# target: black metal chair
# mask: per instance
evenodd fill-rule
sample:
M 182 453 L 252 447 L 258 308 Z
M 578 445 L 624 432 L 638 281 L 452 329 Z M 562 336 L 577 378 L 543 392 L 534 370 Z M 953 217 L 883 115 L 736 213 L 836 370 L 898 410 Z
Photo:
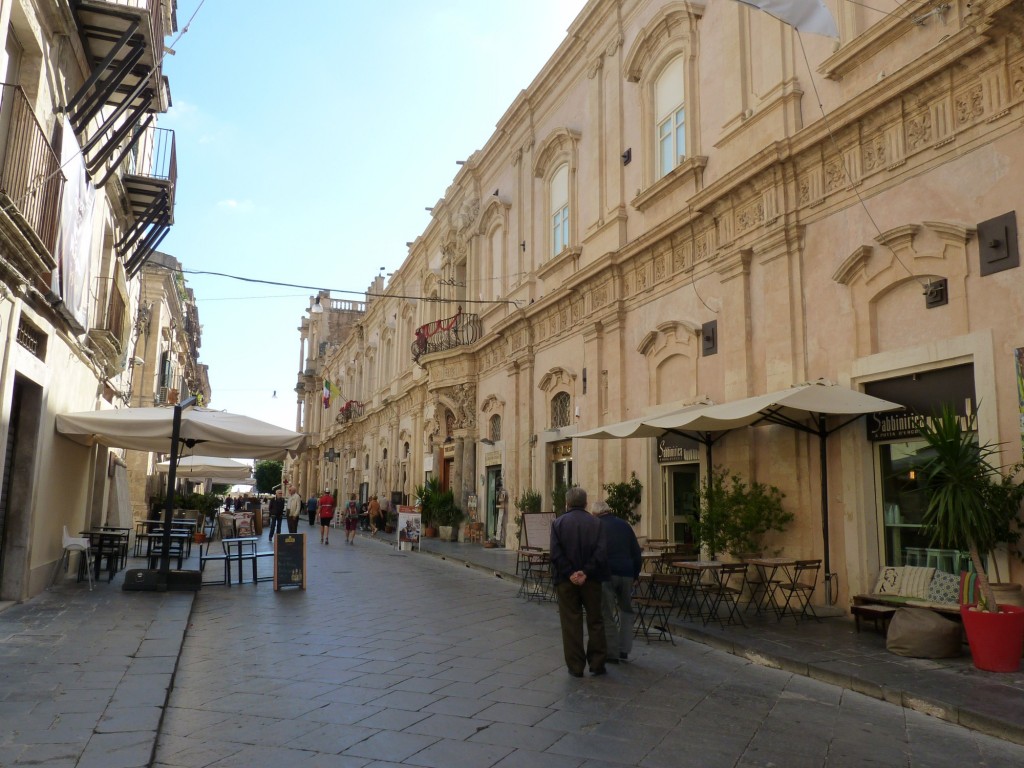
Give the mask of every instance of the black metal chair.
M 786 615 L 791 615 L 798 622 L 809 615 L 820 621 L 811 604 L 811 599 L 815 590 L 822 563 L 821 558 L 812 560 L 797 560 L 791 570 L 791 580 L 780 581 L 773 594 L 779 595 L 779 621 Z

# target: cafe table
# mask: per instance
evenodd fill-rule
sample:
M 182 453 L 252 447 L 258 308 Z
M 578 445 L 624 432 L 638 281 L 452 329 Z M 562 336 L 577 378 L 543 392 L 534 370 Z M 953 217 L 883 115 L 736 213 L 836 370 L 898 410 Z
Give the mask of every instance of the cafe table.
M 108 527 L 103 526 L 86 531 L 80 531 L 78 535 L 89 538 L 94 570 L 95 580 L 99 580 L 102 560 L 106 558 L 108 575 L 108 582 L 112 581 L 114 576 L 126 561 L 129 529 Z M 80 578 L 82 573 L 80 565 Z
M 795 558 L 785 557 L 754 557 L 744 559 L 746 564 L 755 568 L 757 575 L 755 579 L 747 581 L 751 594 L 749 605 L 754 605 L 756 614 L 760 615 L 762 611 L 771 610 L 778 616 L 781 610 L 775 597 L 775 590 L 782 580 L 792 581 L 790 570 L 796 563 Z M 778 578 L 780 570 L 785 578 Z
M 674 562 L 673 567 L 679 569 L 685 575 L 679 609 L 679 614 L 687 618 L 695 617 L 700 618 L 705 626 L 712 619 L 711 612 L 712 604 L 709 598 L 708 587 L 715 587 L 720 585 L 718 573 L 724 563 L 716 560 L 683 560 Z M 691 605 L 695 605 L 695 613 L 691 613 Z

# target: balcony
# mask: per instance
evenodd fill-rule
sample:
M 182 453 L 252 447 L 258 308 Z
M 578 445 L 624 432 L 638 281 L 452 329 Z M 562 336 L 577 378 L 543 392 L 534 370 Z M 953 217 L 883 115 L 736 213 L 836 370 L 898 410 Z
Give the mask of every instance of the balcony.
M 340 408 L 335 421 L 341 425 L 362 417 L 364 412 L 364 404 L 353 400 L 349 400 Z
M 66 113 L 80 142 L 87 169 L 94 179 L 101 178 L 96 186 L 103 186 L 110 174 L 100 175 L 101 168 L 139 125 L 143 115 L 166 112 L 170 104 L 169 88 L 161 70 L 164 53 L 164 7 L 167 0 L 76 0 L 72 3 L 80 35 L 92 72 L 66 106 Z M 111 164 L 115 169 L 124 158 L 124 151 Z M 153 121 L 150 115 L 145 125 Z
M 173 222 L 175 188 L 177 176 L 175 133 L 167 129 L 140 128 L 131 144 L 131 151 L 122 164 L 122 180 L 134 221 L 116 245 L 130 277 L 138 271 L 164 238 Z
M 471 345 L 480 339 L 482 326 L 478 315 L 465 313 L 460 310 L 453 317 L 428 322 L 415 330 L 415 339 L 411 346 L 413 360 L 418 363 L 421 357 L 432 353 L 454 349 L 460 346 Z
M 56 265 L 55 253 L 62 195 L 65 178 L 60 169 L 60 163 L 35 115 L 23 90 L 17 85 L 3 84 L 0 99 L 0 203 L 21 237 L 29 241 L 32 249 L 17 249 L 17 255 L 24 259 L 26 272 L 44 278 Z M 5 217 L 4 229 L 11 225 Z

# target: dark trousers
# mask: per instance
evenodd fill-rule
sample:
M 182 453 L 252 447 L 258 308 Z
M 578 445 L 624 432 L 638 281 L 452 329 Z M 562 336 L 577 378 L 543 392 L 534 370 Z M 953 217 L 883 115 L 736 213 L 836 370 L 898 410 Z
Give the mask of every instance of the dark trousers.
M 288 516 L 287 519 L 288 532 L 293 534 L 298 532 L 299 522 L 299 517 L 293 517 Z
M 308 517 L 308 521 L 310 526 L 316 525 L 317 511 L 315 507 L 313 510 L 307 510 Z
M 269 534 L 269 539 L 272 540 L 275 534 L 282 532 L 282 515 L 271 514 L 271 520 Z
M 602 615 L 602 584 L 588 579 L 582 586 L 577 586 L 566 580 L 556 585 L 564 655 L 567 667 L 574 674 L 581 674 L 588 664 L 592 672 L 603 669 L 606 661 L 606 640 Z M 584 651 L 583 620 L 584 611 L 586 613 L 587 633 L 586 651 Z

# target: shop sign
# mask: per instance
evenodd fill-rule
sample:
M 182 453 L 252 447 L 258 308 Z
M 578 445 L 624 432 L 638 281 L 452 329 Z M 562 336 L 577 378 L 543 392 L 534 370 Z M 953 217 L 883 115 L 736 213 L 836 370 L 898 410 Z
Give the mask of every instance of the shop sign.
M 484 466 L 500 466 L 502 462 L 501 459 L 501 451 L 489 451 L 484 454 Z
M 696 440 L 679 435 L 667 434 L 657 439 L 657 459 L 659 463 L 699 462 L 699 445 Z
M 889 412 L 869 414 L 867 418 L 867 435 L 869 440 L 873 442 L 919 439 L 921 427 L 932 421 L 933 417 L 908 411 L 893 413 Z M 970 417 L 966 415 L 958 415 L 961 426 L 965 431 L 970 430 Z
M 442 454 L 444 458 L 454 458 L 455 454 L 455 443 L 447 443 L 442 446 Z
M 552 444 L 551 449 L 551 456 L 553 461 L 561 461 L 569 459 L 572 459 L 572 441 L 565 441 L 558 443 Z

